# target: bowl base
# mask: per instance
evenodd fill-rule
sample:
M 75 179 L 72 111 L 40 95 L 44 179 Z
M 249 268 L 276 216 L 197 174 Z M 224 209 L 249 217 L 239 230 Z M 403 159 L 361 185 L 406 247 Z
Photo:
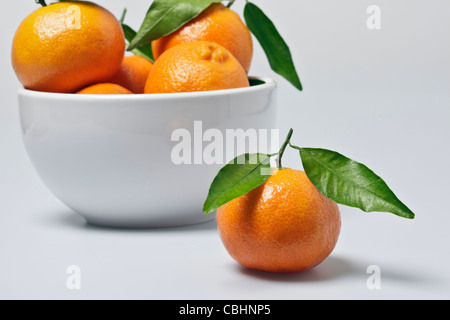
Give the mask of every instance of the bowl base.
M 86 221 L 88 225 L 100 228 L 119 229 L 152 229 L 173 228 L 184 227 L 202 224 L 213 221 L 216 217 L 215 213 L 207 215 L 201 216 L 196 219 L 189 218 L 184 221 L 180 220 L 167 220 L 165 221 L 149 219 L 150 220 L 123 220 L 101 219 L 90 217 L 84 214 L 80 214 Z

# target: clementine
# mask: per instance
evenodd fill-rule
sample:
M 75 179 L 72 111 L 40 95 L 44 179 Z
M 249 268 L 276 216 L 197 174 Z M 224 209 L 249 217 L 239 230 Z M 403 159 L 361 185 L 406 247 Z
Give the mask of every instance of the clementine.
M 131 91 L 136 94 L 140 94 L 144 93 L 145 85 L 150 71 L 153 65 L 150 61 L 145 58 L 135 55 L 133 56 L 126 56 L 123 61 L 121 66 L 118 71 L 109 82 L 117 84 Z
M 228 49 L 241 64 L 247 74 L 251 65 L 253 54 L 253 45 L 251 33 L 238 14 L 220 3 L 212 4 L 212 5 L 197 17 L 173 33 L 152 42 L 152 48 L 155 59 L 157 59 L 168 49 L 180 44 L 196 41 L 208 41 L 217 43 Z
M 287 273 L 301 272 L 315 267 L 327 258 L 334 249 L 339 237 L 341 225 L 340 213 L 337 205 L 320 193 L 310 181 L 304 172 L 290 169 L 281 169 L 274 172 L 264 184 L 245 195 L 231 201 L 218 209 L 217 214 L 217 223 L 221 239 L 230 255 L 240 264 L 249 268 L 268 272 Z
M 123 60 L 125 48 L 124 34 L 120 24 L 114 15 L 99 5 L 86 1 L 66 1 L 54 3 L 38 9 L 31 14 L 20 24 L 14 37 L 12 48 L 12 64 L 20 82 L 28 89 L 39 91 L 66 93 L 72 93 L 91 84 L 107 81 L 117 72 Z
M 76 93 L 79 94 L 100 94 L 98 95 L 105 94 L 109 95 L 112 94 L 132 94 L 132 92 L 125 88 L 119 85 L 110 83 L 102 83 L 100 84 L 96 84 L 88 87 Z
M 227 49 L 213 42 L 198 41 L 178 45 L 168 50 L 156 61 L 151 70 L 145 88 L 145 93 L 164 93 L 183 92 L 206 91 L 248 87 L 249 81 L 244 69 L 236 59 Z

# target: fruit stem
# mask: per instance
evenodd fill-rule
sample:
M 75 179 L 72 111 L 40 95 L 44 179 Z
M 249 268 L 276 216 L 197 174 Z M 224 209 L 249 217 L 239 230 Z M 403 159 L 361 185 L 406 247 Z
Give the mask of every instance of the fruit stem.
M 227 8 L 230 8 L 233 4 L 235 1 L 236 0 L 230 0 L 227 6 Z
M 119 21 L 121 24 L 124 24 L 124 22 L 127 12 L 127 8 L 124 8 L 123 12 L 122 13 L 121 17 Z
M 277 165 L 278 169 L 282 169 L 282 158 L 285 151 L 285 150 L 290 143 L 291 138 L 293 134 L 293 129 L 291 128 L 284 143 L 283 144 L 278 154 L 277 161 Z
M 44 7 L 48 5 L 47 4 L 46 5 L 45 0 L 35 0 L 36 3 L 40 4 Z

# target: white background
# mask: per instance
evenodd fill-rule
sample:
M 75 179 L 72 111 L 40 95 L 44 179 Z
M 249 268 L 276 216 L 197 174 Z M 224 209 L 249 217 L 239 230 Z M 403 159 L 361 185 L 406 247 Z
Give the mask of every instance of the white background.
M 283 136 L 291 126 L 295 130 L 293 141 L 297 145 L 330 148 L 366 164 L 384 178 L 397 194 L 418 216 L 413 222 L 388 214 L 366 214 L 354 209 L 341 207 L 343 226 L 340 241 L 332 256 L 316 269 L 297 275 L 272 275 L 246 270 L 233 261 L 222 246 L 214 223 L 177 229 L 129 231 L 101 229 L 89 226 L 50 194 L 38 178 L 27 157 L 21 141 L 16 91 L 20 86 L 10 65 L 10 47 L 14 32 L 21 20 L 38 7 L 33 0 L 10 1 L 1 11 L 0 91 L 0 298 L 63 299 L 91 298 L 100 299 L 450 299 L 450 232 L 449 186 L 450 176 L 450 42 L 450 2 L 446 0 L 340 0 L 254 1 L 271 17 L 290 46 L 305 88 L 301 94 L 271 71 L 260 47 L 257 43 L 251 75 L 275 77 L 279 84 L 280 126 Z M 128 7 L 127 23 L 137 29 L 149 5 L 149 1 L 108 0 L 99 2 L 119 17 L 124 6 Z M 66 267 L 77 264 L 82 270 L 82 290 L 70 292 L 66 287 Z M 382 29 L 370 31 L 366 26 L 367 8 L 373 4 L 380 5 L 382 12 Z M 381 269 L 382 290 L 368 290 L 366 268 L 377 264 Z M 287 151 L 284 165 L 301 169 L 297 152 Z M 244 0 L 238 0 L 234 8 L 241 13 Z

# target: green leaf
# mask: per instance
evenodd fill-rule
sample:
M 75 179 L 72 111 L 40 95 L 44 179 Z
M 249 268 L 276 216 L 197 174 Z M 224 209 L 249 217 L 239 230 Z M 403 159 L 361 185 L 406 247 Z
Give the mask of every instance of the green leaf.
M 250 30 L 255 36 L 263 48 L 267 56 L 272 69 L 277 73 L 281 75 L 299 90 L 303 89 L 293 61 L 290 49 L 277 30 L 274 24 L 264 13 L 264 12 L 251 2 L 247 2 L 244 12 L 244 16 L 246 23 Z
M 235 1 L 236 0 L 230 0 L 227 6 L 229 8 L 231 8 Z
M 151 44 L 148 44 L 141 47 L 132 50 L 132 52 L 136 55 L 143 57 L 147 59 L 153 63 L 155 62 L 152 50 Z M 125 36 L 126 40 L 130 43 L 137 33 L 132 28 L 127 25 L 123 23 L 122 22 L 122 26 Z
M 154 40 L 158 39 L 175 31 L 199 15 L 212 4 L 221 2 L 221 0 L 182 0 L 155 0 L 152 4 L 136 36 L 131 42 L 128 50 L 132 50 L 150 43 Z
M 43 7 L 47 6 L 47 3 L 46 5 L 45 0 L 35 0 L 36 3 L 41 5 Z
M 323 149 L 303 148 L 293 147 L 300 150 L 300 154 L 306 174 L 320 192 L 330 199 L 340 204 L 358 208 L 366 212 L 389 212 L 404 218 L 414 219 L 415 215 L 409 208 L 400 201 L 383 180 L 367 167 L 336 152 Z
M 270 155 L 257 153 L 259 154 L 247 154 L 237 157 L 219 171 L 212 183 L 206 200 L 203 209 L 204 213 L 208 214 L 213 212 L 223 205 L 234 199 L 244 195 L 266 182 L 270 175 L 271 170 L 270 163 Z

